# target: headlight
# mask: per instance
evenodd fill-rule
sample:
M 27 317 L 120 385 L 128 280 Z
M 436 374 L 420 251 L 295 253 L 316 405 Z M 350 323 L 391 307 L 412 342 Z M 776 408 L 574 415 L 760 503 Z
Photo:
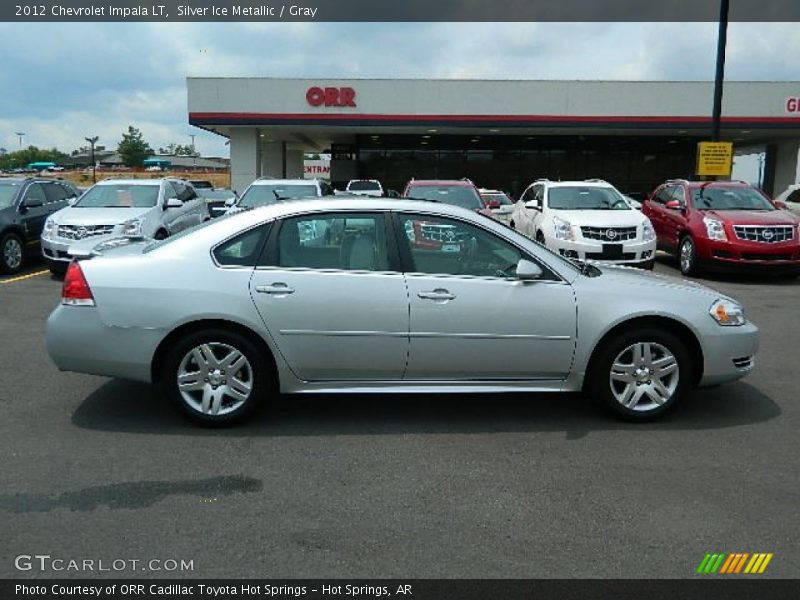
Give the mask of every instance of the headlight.
M 727 241 L 727 236 L 725 232 L 723 222 L 709 217 L 704 217 L 703 219 L 709 239 L 716 240 Z
M 739 326 L 748 322 L 741 306 L 734 302 L 729 300 L 718 300 L 709 308 L 709 313 L 714 320 L 721 326 Z
M 643 241 L 647 242 L 652 241 L 656 239 L 656 235 L 651 223 L 647 220 L 643 225 L 642 236 L 643 234 Z
M 56 226 L 55 223 L 51 217 L 48 217 L 44 225 L 42 234 L 42 238 L 48 239 L 52 237 Z
M 570 223 L 569 222 L 558 217 L 553 217 L 554 233 L 554 237 L 557 239 L 566 240 L 570 240 L 574 239 Z
M 142 237 L 142 221 L 139 219 L 132 219 L 127 221 L 122 224 L 122 235 L 129 237 Z

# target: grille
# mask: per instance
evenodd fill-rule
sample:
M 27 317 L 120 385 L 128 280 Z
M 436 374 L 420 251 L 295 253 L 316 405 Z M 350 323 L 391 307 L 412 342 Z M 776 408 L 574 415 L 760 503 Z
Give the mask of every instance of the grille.
M 637 257 L 635 253 L 627 253 L 605 252 L 596 252 L 592 253 L 586 253 L 586 260 L 633 260 Z
M 732 359 L 734 366 L 739 369 L 743 369 L 750 368 L 753 363 L 752 357 L 741 357 Z
M 581 231 L 584 238 L 591 239 L 609 241 L 624 241 L 631 240 L 636 238 L 636 227 L 604 227 L 582 226 Z
M 81 240 L 85 238 L 102 235 L 107 235 L 113 233 L 114 225 L 90 225 L 86 226 L 78 225 L 58 225 L 57 234 L 59 238 L 70 240 Z
M 776 243 L 788 241 L 794 239 L 794 226 L 765 226 L 737 225 L 733 228 L 737 238 L 741 240 L 752 241 L 766 243 Z

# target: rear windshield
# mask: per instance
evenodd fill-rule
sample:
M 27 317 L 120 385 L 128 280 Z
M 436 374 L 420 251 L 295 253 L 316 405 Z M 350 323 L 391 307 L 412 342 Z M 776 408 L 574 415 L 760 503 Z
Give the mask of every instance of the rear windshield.
M 317 188 L 315 185 L 269 184 L 263 185 L 251 185 L 243 195 L 238 205 L 239 207 L 250 208 L 263 205 L 273 204 L 281 200 L 318 197 Z
M 693 190 L 692 199 L 695 207 L 700 210 L 743 210 L 766 211 L 776 210 L 774 206 L 762 195 L 754 189 L 745 187 L 703 187 Z
M 380 185 L 377 182 L 360 180 L 361 181 L 351 181 L 348 185 L 347 189 L 350 191 L 380 191 L 381 189 Z
M 82 208 L 142 208 L 156 206 L 160 187 L 158 184 L 153 185 L 145 184 L 107 184 L 92 187 L 72 206 Z
M 483 203 L 477 191 L 473 187 L 467 186 L 433 186 L 415 185 L 409 189 L 408 197 L 415 199 L 431 200 L 458 206 L 469 209 L 475 210 L 483 208 Z
M 11 207 L 13 203 L 20 186 L 18 183 L 0 182 L 0 209 Z
M 632 210 L 630 206 L 620 193 L 611 188 L 582 186 L 551 187 L 548 192 L 548 205 L 551 209 L 560 210 Z

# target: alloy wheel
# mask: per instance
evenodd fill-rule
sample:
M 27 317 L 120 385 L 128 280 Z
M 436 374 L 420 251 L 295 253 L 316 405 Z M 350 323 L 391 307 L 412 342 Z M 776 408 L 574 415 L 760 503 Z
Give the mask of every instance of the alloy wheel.
M 22 263 L 23 250 L 20 242 L 17 238 L 12 236 L 7 239 L 3 247 L 3 261 L 7 270 L 12 271 L 19 269 Z
M 187 406 L 204 415 L 220 416 L 234 412 L 248 401 L 253 390 L 254 380 L 253 369 L 245 354 L 231 345 L 218 342 L 207 342 L 192 348 L 181 361 L 177 371 L 177 382 L 178 390 Z
M 679 254 L 680 266 L 681 272 L 687 274 L 692 271 L 694 264 L 694 249 L 693 242 L 687 237 L 681 244 Z
M 670 400 L 679 384 L 680 372 L 678 361 L 674 354 L 664 345 L 654 342 L 637 342 L 627 347 L 619 353 L 612 363 L 609 380 L 612 393 L 617 402 L 627 409 L 639 412 L 655 410 Z

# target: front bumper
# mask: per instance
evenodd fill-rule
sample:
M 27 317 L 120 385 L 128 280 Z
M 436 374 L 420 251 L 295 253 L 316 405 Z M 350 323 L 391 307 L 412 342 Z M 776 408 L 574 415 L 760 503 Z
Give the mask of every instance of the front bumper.
M 69 263 L 73 257 L 68 253 L 69 246 L 75 242 L 71 241 L 62 241 L 50 239 L 42 237 L 41 244 L 42 253 L 45 258 L 51 261 Z
M 753 324 L 748 322 L 744 325 L 736 327 L 718 327 L 719 331 L 712 333 L 706 332 L 701 339 L 704 357 L 704 373 L 698 385 L 702 386 L 715 385 L 739 379 L 748 374 L 755 367 L 755 358 L 759 345 L 759 329 Z
M 771 244 L 738 240 L 732 242 L 728 241 L 708 240 L 697 240 L 697 257 L 705 266 L 736 269 L 747 268 L 752 268 L 760 270 L 767 268 L 800 272 L 800 244 L 794 242 Z
M 583 238 L 572 240 L 563 240 L 550 237 L 545 239 L 547 247 L 567 258 L 575 258 L 585 261 L 590 261 L 594 260 L 617 264 L 635 264 L 652 261 L 655 257 L 656 247 L 655 240 L 651 241 L 631 240 L 613 244 L 602 242 L 598 240 L 590 240 Z M 603 249 L 611 245 L 623 246 L 621 254 L 610 254 Z
M 151 382 L 151 361 L 157 347 L 166 332 L 156 329 L 109 326 L 102 322 L 98 311 L 95 307 L 58 305 L 47 320 L 45 336 L 46 349 L 51 359 L 60 370 L 114 377 L 146 382 Z

